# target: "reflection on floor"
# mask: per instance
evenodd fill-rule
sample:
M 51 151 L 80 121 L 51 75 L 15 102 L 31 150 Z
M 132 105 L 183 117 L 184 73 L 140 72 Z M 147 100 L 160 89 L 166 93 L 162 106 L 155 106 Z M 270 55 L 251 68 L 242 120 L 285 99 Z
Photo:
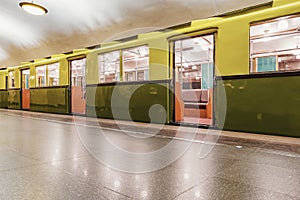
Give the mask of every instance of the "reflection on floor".
M 186 117 L 185 116 L 182 122 L 185 123 L 197 124 L 204 125 L 212 125 L 212 119 L 204 118 L 187 117 Z
M 147 133 L 150 129 L 147 124 L 138 123 L 145 128 L 137 127 L 132 131 L 125 132 L 110 128 L 101 128 L 99 122 L 113 123 L 113 120 L 90 118 L 86 118 L 79 116 L 61 115 L 0 109 L 0 199 L 28 199 L 32 200 L 63 199 L 81 200 L 86 199 L 105 200 L 109 199 L 136 200 L 154 200 L 158 199 L 169 200 L 190 200 L 195 199 L 212 200 L 216 199 L 229 200 L 239 199 L 246 200 L 250 199 L 295 200 L 300 198 L 300 158 L 300 152 L 288 152 L 286 147 L 281 150 L 266 149 L 268 145 L 278 148 L 292 139 L 283 137 L 265 136 L 258 134 L 249 134 L 234 132 L 227 132 L 235 141 L 227 145 L 198 142 L 191 140 L 182 140 L 165 137 L 146 137 L 135 133 Z M 292 149 L 300 149 L 300 143 L 298 138 L 294 138 Z M 165 134 L 177 128 L 177 126 L 166 126 Z M 257 137 L 261 137 L 260 142 L 250 142 Z M 208 129 L 196 129 L 202 132 Z M 187 137 L 190 132 L 184 132 Z

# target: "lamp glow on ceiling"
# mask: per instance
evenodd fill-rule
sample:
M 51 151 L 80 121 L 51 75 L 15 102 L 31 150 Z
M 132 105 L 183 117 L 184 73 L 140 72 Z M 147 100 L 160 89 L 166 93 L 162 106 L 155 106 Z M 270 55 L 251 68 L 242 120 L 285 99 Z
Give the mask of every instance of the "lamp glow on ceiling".
M 19 5 L 22 9 L 29 13 L 33 15 L 43 15 L 47 13 L 49 11 L 46 8 L 38 4 L 33 3 L 33 1 L 31 2 L 20 2 Z

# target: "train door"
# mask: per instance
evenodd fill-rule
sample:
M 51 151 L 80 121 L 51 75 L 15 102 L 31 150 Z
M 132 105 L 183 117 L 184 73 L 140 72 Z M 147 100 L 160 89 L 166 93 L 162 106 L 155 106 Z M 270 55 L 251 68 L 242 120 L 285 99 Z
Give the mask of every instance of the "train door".
M 30 109 L 30 92 L 29 83 L 30 73 L 30 69 L 24 69 L 22 70 L 21 71 L 21 82 L 22 84 L 21 89 L 22 109 Z
M 86 62 L 86 58 L 82 58 L 80 59 L 71 60 L 70 63 L 70 69 L 71 75 L 70 74 L 71 81 L 70 79 L 71 93 L 71 113 L 76 114 L 84 115 L 86 112 Z
M 5 76 L 6 86 L 5 84 L 5 89 L 8 90 L 8 76 Z
M 174 117 L 176 123 L 200 124 L 203 125 L 212 125 L 213 121 L 213 97 L 214 63 L 214 34 L 210 34 L 208 35 L 199 36 L 191 38 L 187 38 L 174 41 L 173 45 L 174 49 L 174 69 L 175 103 L 175 113 Z

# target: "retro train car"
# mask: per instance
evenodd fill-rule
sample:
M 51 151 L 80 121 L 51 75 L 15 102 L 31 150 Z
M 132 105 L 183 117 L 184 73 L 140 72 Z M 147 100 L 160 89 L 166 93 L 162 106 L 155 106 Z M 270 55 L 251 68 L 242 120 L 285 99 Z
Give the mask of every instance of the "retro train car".
M 299 137 L 300 104 L 300 80 L 300 3 L 296 0 L 274 0 L 269 3 L 234 12 L 196 21 L 169 29 L 150 32 L 89 48 L 34 61 L 0 71 L 1 107 L 68 114 L 78 114 L 93 117 L 129 120 L 171 124 L 191 124 L 203 126 L 211 126 L 220 129 L 292 136 Z
M 67 114 L 72 113 L 85 114 L 85 101 L 82 97 L 85 89 L 85 80 L 84 76 L 85 70 L 85 59 L 87 50 L 83 49 L 84 50 L 75 50 L 71 53 L 54 55 L 48 58 L 38 59 L 30 62 L 24 63 L 16 67 L 8 68 L 8 98 L 7 107 L 13 109 L 20 109 L 34 111 L 56 113 Z

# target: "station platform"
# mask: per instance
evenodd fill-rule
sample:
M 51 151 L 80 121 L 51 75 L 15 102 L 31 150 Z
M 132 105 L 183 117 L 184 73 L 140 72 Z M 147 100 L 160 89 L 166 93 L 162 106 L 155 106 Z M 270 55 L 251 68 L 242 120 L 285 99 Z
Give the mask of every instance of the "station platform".
M 0 122 L 1 126 L 0 137 L 0 199 L 171 199 L 299 199 L 300 193 L 300 138 L 294 138 L 248 133 L 235 132 L 179 126 L 153 124 L 92 118 L 78 116 L 31 112 L 25 111 L 0 109 Z

